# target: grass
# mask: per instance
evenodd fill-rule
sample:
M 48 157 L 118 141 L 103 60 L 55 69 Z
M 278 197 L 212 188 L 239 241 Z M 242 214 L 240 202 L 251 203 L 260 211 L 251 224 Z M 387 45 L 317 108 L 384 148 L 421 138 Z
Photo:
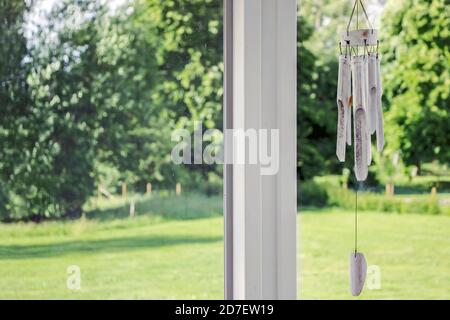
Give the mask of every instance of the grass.
M 162 199 L 152 199 L 137 205 L 137 217 L 126 218 L 128 208 L 119 202 L 107 210 L 93 210 L 82 220 L 61 222 L 46 222 L 38 225 L 30 224 L 0 224 L 0 299 L 221 299 L 223 295 L 223 222 L 217 211 L 221 203 L 218 198 L 204 198 L 200 205 L 190 196 L 166 200 L 164 211 L 156 205 Z M 378 265 L 381 272 L 381 288 L 377 290 L 365 290 L 359 299 L 450 299 L 450 217 L 442 215 L 435 216 L 415 214 L 388 214 L 372 212 L 362 212 L 359 217 L 359 248 L 366 256 L 369 265 Z M 348 257 L 353 245 L 353 216 L 351 212 L 337 209 L 305 210 L 299 219 L 299 272 L 299 297 L 305 299 L 353 299 L 348 292 Z M 67 268 L 71 265 L 78 265 L 81 269 L 81 291 L 72 291 L 66 288 Z M 211 216 L 203 215 L 198 220 L 181 208 L 183 203 L 193 206 L 202 212 L 209 210 Z
M 450 236 L 450 216 L 429 216 L 417 214 L 390 214 L 371 212 L 359 213 L 359 233 L 358 242 L 359 251 L 364 253 L 369 265 L 375 265 L 380 268 L 381 286 L 380 290 L 364 290 L 359 299 L 450 299 Z M 301 223 L 300 274 L 299 282 L 302 284 L 301 297 L 307 299 L 349 299 L 348 286 L 348 257 L 353 246 L 354 214 L 336 209 L 324 209 L 319 211 L 309 211 L 301 216 Z
M 156 222 L 152 217 L 138 217 L 133 219 L 99 222 L 87 220 L 66 223 L 50 222 L 38 226 L 26 225 L 11 225 L 1 226 L 0 265 L 0 299 L 132 299 L 153 298 L 171 299 L 181 298 L 194 299 L 217 298 L 222 297 L 222 219 L 216 218 L 182 221 L 168 221 Z M 81 270 L 81 290 L 77 292 L 66 289 L 67 269 L 68 265 L 78 265 Z
M 177 196 L 168 193 L 166 194 L 155 194 L 152 196 L 134 195 L 125 202 L 122 197 L 117 197 L 110 199 L 91 199 L 85 209 L 88 213 L 86 218 L 100 220 L 106 220 L 126 218 L 129 216 L 131 202 L 135 202 L 135 214 L 149 216 L 164 220 L 185 220 L 202 218 L 222 215 L 222 198 L 218 196 L 207 197 L 201 194 L 194 193 L 184 194 Z

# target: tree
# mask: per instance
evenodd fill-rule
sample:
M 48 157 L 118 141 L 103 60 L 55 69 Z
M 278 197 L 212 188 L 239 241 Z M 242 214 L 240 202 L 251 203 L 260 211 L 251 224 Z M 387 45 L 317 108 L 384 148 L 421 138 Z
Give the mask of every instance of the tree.
M 137 5 L 142 15 L 149 16 L 156 25 L 159 45 L 156 55 L 156 60 L 158 64 L 158 71 L 161 80 L 153 90 L 152 96 L 154 103 L 167 112 L 170 118 L 174 120 L 177 128 L 184 128 L 193 130 L 194 121 L 201 121 L 205 129 L 222 128 L 223 68 L 222 51 L 223 42 L 222 31 L 222 2 L 215 0 L 137 0 Z M 168 164 L 162 167 L 163 173 L 160 180 L 165 177 L 165 183 L 173 184 L 176 179 L 186 185 L 200 185 L 199 180 L 207 182 L 210 176 L 214 179 L 221 171 L 221 166 L 199 165 L 188 165 L 181 167 Z
M 204 121 L 206 127 L 211 128 L 216 126 L 220 129 L 222 116 L 222 74 L 223 70 L 222 53 L 222 2 L 213 0 L 144 0 L 147 10 L 142 13 L 151 15 L 157 25 L 158 37 L 161 42 L 156 56 L 163 81 L 157 89 L 159 97 L 164 101 L 165 107 L 173 112 L 180 121 Z
M 149 133 L 142 130 L 151 123 L 153 132 L 171 126 L 167 121 L 152 121 L 162 113 L 151 108 L 151 88 L 155 85 L 156 73 L 154 59 L 156 42 L 146 33 L 142 33 L 143 24 L 135 19 L 130 19 L 128 11 L 119 11 L 119 15 L 114 15 L 104 6 L 95 1 L 76 0 L 59 2 L 48 16 L 49 27 L 38 27 L 33 45 L 28 52 L 23 49 L 30 67 L 24 75 L 27 92 L 20 95 L 31 99 L 21 109 L 17 102 L 11 104 L 13 126 L 19 134 L 8 135 L 16 139 L 17 144 L 11 146 L 8 161 L 2 161 L 2 165 L 11 164 L 4 173 L 14 172 L 8 176 L 10 193 L 15 193 L 8 204 L 8 216 L 17 218 L 29 216 L 36 220 L 46 217 L 80 217 L 83 205 L 88 197 L 94 193 L 98 172 L 96 164 L 105 161 L 123 171 L 124 175 L 130 172 L 137 173 L 142 158 L 142 150 L 155 155 L 152 159 L 165 159 L 148 147 L 152 146 L 158 135 L 148 139 Z M 19 69 L 21 63 L 15 62 L 14 66 Z M 145 28 L 151 28 L 151 23 L 147 22 Z
M 18 200 L 13 191 L 20 185 L 21 176 L 26 168 L 26 164 L 20 161 L 30 145 L 25 138 L 28 133 L 25 124 L 24 114 L 31 102 L 30 93 L 26 80 L 29 66 L 26 62 L 27 52 L 26 40 L 23 29 L 24 17 L 30 8 L 27 1 L 19 0 L 11 0 L 9 1 L 0 1 L 0 25 L 2 30 L 0 34 L 0 145 L 1 152 L 0 159 L 0 216 L 5 216 L 7 211 L 11 209 L 11 201 Z
M 36 191 L 26 198 L 29 214 L 38 217 L 53 217 L 57 216 L 80 217 L 82 210 L 82 205 L 94 189 L 93 165 L 95 157 L 95 150 L 101 130 L 99 123 L 104 112 L 104 96 L 97 94 L 97 89 L 104 73 L 100 70 L 109 66 L 99 58 L 99 21 L 105 9 L 91 1 L 65 1 L 56 5 L 47 18 L 50 24 L 49 28 L 39 28 L 35 36 L 36 42 L 29 54 L 33 68 L 28 77 L 28 83 L 31 90 L 33 102 L 25 116 L 27 121 L 26 126 L 29 133 L 27 138 L 33 145 L 24 160 L 28 167 L 22 180 L 23 186 L 21 194 L 26 194 L 25 188 L 30 188 Z
M 117 168 L 121 174 L 121 180 L 133 184 L 137 184 L 144 188 L 147 181 L 160 182 L 164 180 L 163 167 L 170 164 L 171 131 L 175 128 L 175 118 L 158 96 L 156 88 L 159 83 L 163 82 L 165 76 L 158 70 L 157 55 L 157 50 L 161 45 L 161 37 L 158 33 L 157 26 L 154 16 L 155 12 L 148 12 L 144 3 L 139 0 L 120 7 L 117 14 L 113 17 L 106 17 L 102 24 L 101 39 L 99 51 L 106 53 L 102 58 L 109 67 L 102 70 L 102 77 L 96 96 L 104 95 L 105 100 L 104 106 L 107 116 L 102 118 L 100 125 L 103 130 L 99 137 L 97 159 L 101 164 Z
M 450 160 L 450 118 L 449 114 L 450 72 L 449 34 L 450 26 L 450 17 L 447 4 L 445 0 L 426 1 L 422 0 L 403 0 L 392 4 L 387 10 L 382 22 L 385 28 L 383 33 L 384 95 L 387 108 L 386 119 L 386 133 L 387 145 L 390 150 L 399 150 L 403 161 L 408 165 L 414 164 L 420 169 L 421 163 L 434 160 L 447 164 Z
M 23 53 L 11 56 L 9 62 L 17 71 L 22 70 L 22 86 L 16 86 L 27 90 L 17 95 L 27 99 L 21 109 L 16 98 L 8 107 L 11 115 L 2 128 L 9 157 L 1 161 L 3 177 L 8 183 L 3 201 L 8 207 L 5 214 L 8 218 L 32 217 L 35 221 L 45 217 L 79 217 L 83 204 L 94 192 L 96 183 L 111 171 L 118 172 L 121 180 L 140 185 L 148 181 L 168 184 L 181 177 L 193 183 L 198 183 L 196 171 L 208 179 L 215 169 L 202 167 L 197 170 L 175 169 L 170 162 L 171 130 L 200 119 L 208 128 L 220 124 L 222 87 L 222 73 L 220 25 L 221 7 L 216 1 L 136 1 L 126 4 L 113 13 L 98 1 L 66 0 L 56 4 L 46 19 L 49 25 L 38 26 L 28 51 L 25 40 L 17 42 L 18 35 L 10 38 L 5 42 L 22 44 Z M 23 68 L 22 60 L 26 60 L 28 69 Z M 15 97 L 11 90 L 7 93 Z
M 316 54 L 309 50 L 306 44 L 313 34 L 313 29 L 301 15 L 298 25 L 298 46 L 297 53 L 298 57 L 297 84 L 298 109 L 297 132 L 298 175 L 300 179 L 308 179 L 328 171 L 332 169 L 337 162 L 335 154 L 335 141 L 333 138 L 336 132 L 336 116 L 329 117 L 336 113 L 335 92 L 337 72 L 337 65 L 335 61 L 330 61 L 322 64 Z

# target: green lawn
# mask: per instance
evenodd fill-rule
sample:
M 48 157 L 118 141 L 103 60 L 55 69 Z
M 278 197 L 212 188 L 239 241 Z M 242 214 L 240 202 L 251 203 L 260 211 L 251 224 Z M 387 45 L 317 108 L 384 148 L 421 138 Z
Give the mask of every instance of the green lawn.
M 0 298 L 16 298 L 25 299 L 36 298 L 53 299 L 57 298 L 72 299 L 108 299 L 112 298 L 125 299 L 161 298 L 165 299 L 178 298 L 196 299 L 217 298 L 222 297 L 222 220 L 218 218 L 182 221 L 158 221 L 145 217 L 104 222 L 82 221 L 67 223 L 47 223 L 42 226 L 1 226 L 0 265 Z M 78 265 L 81 269 L 81 290 L 76 293 L 66 288 L 67 270 L 68 265 Z
M 365 254 L 368 264 L 380 267 L 381 285 L 380 290 L 364 290 L 361 299 L 450 299 L 450 217 L 412 214 L 394 214 L 363 212 L 358 215 L 359 233 L 359 250 Z M 299 297 L 307 299 L 328 299 L 332 298 L 347 299 L 352 298 L 348 292 L 348 256 L 352 248 L 353 238 L 354 215 L 338 210 L 324 210 L 316 212 L 305 212 L 301 217 L 301 233 L 302 245 L 299 249 L 301 260 L 299 282 L 303 284 Z
M 0 225 L 0 298 L 89 299 L 178 298 L 197 299 L 222 298 L 223 275 L 222 236 L 223 225 L 221 217 L 184 220 L 168 220 L 147 216 L 139 216 L 134 218 L 118 218 L 102 220 L 83 219 L 75 222 L 49 222 L 38 225 L 26 224 Z M 365 212 L 360 214 L 360 248 L 365 254 L 369 265 L 379 265 L 381 272 L 381 290 L 364 290 L 361 299 L 403 299 L 414 298 L 437 299 L 450 299 L 450 217 L 446 216 L 380 214 Z M 302 259 L 299 269 L 300 298 L 311 299 L 350 298 L 347 279 L 348 255 L 352 249 L 353 214 L 338 210 L 325 209 L 318 211 L 305 211 L 300 218 L 299 237 L 302 241 L 298 257 Z M 78 265 L 81 269 L 81 291 L 70 291 L 66 286 L 67 275 L 66 270 L 69 265 Z

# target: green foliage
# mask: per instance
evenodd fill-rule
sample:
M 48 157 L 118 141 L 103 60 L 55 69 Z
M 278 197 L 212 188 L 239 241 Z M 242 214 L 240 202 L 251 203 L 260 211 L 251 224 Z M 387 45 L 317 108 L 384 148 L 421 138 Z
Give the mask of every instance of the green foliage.
M 390 213 L 409 213 L 432 214 L 442 214 L 449 215 L 450 211 L 448 207 L 439 205 L 438 198 L 429 196 L 425 197 L 426 198 L 418 197 L 405 198 L 394 196 L 389 196 L 368 192 L 360 192 L 358 195 L 358 211 L 374 211 Z M 328 193 L 330 200 L 329 205 L 349 210 L 355 209 L 355 194 L 351 191 L 340 189 L 328 189 Z
M 30 99 L 23 108 L 16 108 L 20 114 L 13 114 L 12 124 L 23 129 L 17 137 L 18 143 L 13 146 L 8 158 L 12 168 L 3 167 L 4 173 L 15 172 L 7 176 L 12 196 L 7 209 L 3 214 L 6 219 L 26 216 L 45 217 L 65 216 L 76 217 L 81 214 L 82 205 L 93 192 L 96 178 L 99 174 L 94 165 L 98 163 L 108 163 L 118 169 L 123 177 L 136 176 L 148 178 L 143 172 L 157 172 L 162 162 L 168 162 L 164 155 L 168 153 L 171 123 L 165 117 L 166 111 L 151 106 L 151 89 L 157 78 L 156 65 L 153 57 L 156 53 L 155 33 L 150 18 L 137 19 L 137 15 L 124 10 L 113 16 L 96 1 L 65 1 L 57 4 L 47 18 L 50 23 L 50 28 L 38 27 L 34 36 L 34 44 L 27 54 L 28 66 L 33 66 L 25 77 Z
M 374 211 L 390 213 L 409 213 L 432 214 L 437 214 L 450 215 L 450 206 L 440 203 L 440 198 L 437 196 L 430 196 L 429 194 L 421 195 L 413 194 L 406 196 L 387 196 L 382 193 L 377 193 L 369 191 L 363 191 L 361 186 L 358 195 L 358 210 L 363 211 Z M 324 190 L 326 190 L 327 198 L 327 205 L 342 208 L 348 210 L 355 210 L 355 192 L 350 189 L 343 189 L 340 183 L 339 177 L 333 176 L 321 177 L 316 179 L 316 183 Z
M 153 186 L 172 189 L 177 182 L 182 182 L 183 188 L 203 190 L 209 194 L 218 193 L 220 168 L 209 166 L 174 167 L 170 160 L 172 129 L 191 125 L 196 120 L 203 121 L 207 128 L 221 125 L 222 71 L 221 3 L 214 1 L 175 1 L 139 0 L 125 4 L 112 13 L 109 6 L 96 1 L 66 0 L 57 3 L 45 18 L 48 24 L 37 25 L 28 49 L 21 28 L 27 8 L 24 1 L 14 1 L 1 10 L 5 15 L 2 39 L 4 52 L 1 72 L 2 80 L 2 107 L 6 114 L 0 121 L 0 137 L 5 156 L 0 165 L 2 185 L 0 192 L 0 213 L 4 220 L 31 217 L 36 220 L 48 217 L 79 217 L 83 206 L 99 184 L 113 192 L 125 181 L 131 190 L 144 191 L 146 182 L 152 182 Z
M 94 163 L 95 159 L 108 160 L 126 173 L 129 168 L 123 163 L 135 163 L 120 161 L 130 156 L 129 144 L 137 144 L 140 137 L 136 137 L 131 130 L 142 124 L 146 119 L 143 112 L 148 105 L 151 85 L 154 80 L 152 73 L 154 63 L 148 57 L 154 48 L 149 39 L 144 39 L 139 26 L 120 16 L 110 18 L 107 13 L 107 9 L 93 1 L 65 1 L 54 8 L 48 19 L 59 27 L 56 41 L 47 43 L 48 34 L 44 30 L 39 35 L 40 42 L 32 52 L 32 56 L 34 68 L 27 81 L 31 87 L 34 104 L 30 109 L 35 118 L 28 117 L 33 134 L 31 138 L 39 142 L 26 162 L 37 164 L 30 168 L 29 174 L 40 193 L 44 193 L 44 206 L 30 198 L 30 207 L 35 208 L 47 215 L 47 206 L 58 204 L 56 211 L 48 214 L 57 215 L 79 216 L 84 202 L 94 191 L 95 172 Z M 73 22 L 77 15 L 82 16 L 81 21 Z
M 187 193 L 177 196 L 172 193 L 168 194 L 156 192 L 151 196 L 142 196 L 136 195 L 128 199 L 119 198 L 106 201 L 104 200 L 96 203 L 97 208 L 86 207 L 87 212 L 86 218 L 97 220 L 108 220 L 125 218 L 129 217 L 129 212 L 130 200 L 135 203 L 136 216 L 145 216 L 159 218 L 165 220 L 181 220 L 198 219 L 222 215 L 222 201 L 220 196 L 209 197 L 199 193 Z
M 162 80 L 155 57 L 159 46 L 157 30 L 157 26 L 150 15 L 142 14 L 140 4 L 136 3 L 118 9 L 118 13 L 114 17 L 104 16 L 100 19 L 97 57 L 102 63 L 99 72 L 98 88 L 94 92 L 101 107 L 97 106 L 98 111 L 101 116 L 99 124 L 101 131 L 99 135 L 96 153 L 96 159 L 105 165 L 115 167 L 121 174 L 120 179 L 131 184 L 163 180 L 162 167 L 169 163 L 168 154 L 170 154 L 170 134 L 175 125 L 175 121 L 163 105 L 158 104 L 153 97 L 154 87 Z
M 155 189 L 173 190 L 176 183 L 181 182 L 183 190 L 203 192 L 209 195 L 221 193 L 221 166 L 197 165 L 174 166 L 170 161 L 171 133 L 174 128 L 193 128 L 194 121 L 202 121 L 205 129 L 222 127 L 222 2 L 213 0 L 137 0 L 125 3 L 112 13 L 108 5 L 95 0 L 66 0 L 58 2 L 46 18 L 48 25 L 37 26 L 30 42 L 25 39 L 23 29 L 24 18 L 29 9 L 28 1 L 13 0 L 1 3 L 2 33 L 0 37 L 0 100 L 2 115 L 0 119 L 0 144 L 2 148 L 0 163 L 0 218 L 5 219 L 34 219 L 80 216 L 83 206 L 100 185 L 113 193 L 119 191 L 122 182 L 126 182 L 131 193 L 144 191 L 147 182 L 151 182 Z M 448 98 L 448 11 L 444 11 L 443 0 L 433 1 L 429 9 L 422 0 L 405 0 L 388 10 L 384 58 L 386 105 L 391 106 L 386 118 L 388 150 L 379 160 L 378 167 L 371 171 L 371 185 L 393 176 L 389 160 L 395 150 L 400 150 L 406 166 L 433 159 L 448 162 Z M 343 168 L 335 157 L 337 56 L 336 31 L 345 28 L 351 3 L 347 1 L 308 1 L 302 3 L 298 26 L 298 117 L 297 121 L 298 177 L 304 181 L 328 172 L 341 172 Z M 324 205 L 331 198 L 311 181 L 299 186 L 300 197 L 311 204 Z M 351 173 L 347 180 L 350 185 L 354 184 L 354 177 Z M 344 165 L 351 169 L 352 161 Z M 349 148 L 348 159 L 353 158 Z
M 154 93 L 156 100 L 162 103 L 165 108 L 173 112 L 180 125 L 188 125 L 196 121 L 203 121 L 207 128 L 220 128 L 222 116 L 222 98 L 223 94 L 222 83 L 223 64 L 222 59 L 222 5 L 221 1 L 207 0 L 141 0 L 142 7 L 138 7 L 142 14 L 151 16 L 157 28 L 159 44 L 156 54 L 159 69 L 162 75 L 162 80 Z
M 298 206 L 302 207 L 307 207 L 311 206 L 316 207 L 323 207 L 327 205 L 329 200 L 328 197 L 327 190 L 312 180 L 302 181 L 298 184 L 297 191 L 297 202 Z
M 24 172 L 28 169 L 30 165 L 20 160 L 26 156 L 25 152 L 34 145 L 25 139 L 30 134 L 26 124 L 28 120 L 23 116 L 31 101 L 30 92 L 26 80 L 30 67 L 26 62 L 27 53 L 26 40 L 22 26 L 24 22 L 24 15 L 28 12 L 29 8 L 26 1 L 20 0 L 0 1 L 0 25 L 1 29 L 0 36 L 0 145 L 1 149 L 0 166 L 0 217 L 7 211 L 12 209 L 11 205 L 13 200 L 17 200 L 15 193 L 20 192 L 21 187 L 28 182 L 24 176 Z M 33 193 L 32 189 L 26 193 Z M 26 210 L 26 206 L 20 208 Z
M 443 0 L 426 1 L 422 0 L 403 0 L 392 2 L 387 9 L 383 21 L 383 65 L 385 101 L 389 110 L 386 114 L 386 136 L 389 149 L 400 151 L 402 159 L 407 165 L 414 164 L 420 168 L 421 164 L 435 159 L 447 164 L 450 160 L 450 131 L 449 99 L 450 87 L 450 61 L 449 42 L 450 18 L 447 1 Z
M 337 67 L 336 63 L 321 64 L 317 56 L 306 47 L 305 43 L 312 35 L 312 29 L 301 15 L 298 25 L 298 46 L 297 53 L 298 57 L 297 72 L 297 99 L 298 103 L 297 132 L 297 149 L 298 169 L 297 173 L 300 179 L 309 179 L 328 170 L 331 166 L 337 162 L 335 154 L 335 141 L 333 137 L 336 131 L 335 116 L 330 117 L 330 114 L 335 114 L 336 107 L 335 102 Z
M 205 129 L 215 128 L 222 129 L 223 68 L 222 49 L 223 45 L 222 28 L 222 2 L 213 0 L 138 0 L 137 10 L 143 15 L 152 17 L 152 22 L 156 25 L 158 42 L 156 58 L 160 80 L 152 90 L 152 97 L 158 108 L 164 109 L 175 123 L 176 128 L 194 129 L 194 121 L 201 121 Z M 211 174 L 220 174 L 220 166 L 200 165 L 180 166 L 166 165 L 161 172 L 160 186 L 171 187 L 177 182 L 181 182 L 183 186 L 190 188 L 196 185 L 200 187 L 208 183 Z M 172 146 L 170 141 L 165 145 Z M 170 153 L 169 149 L 166 154 Z

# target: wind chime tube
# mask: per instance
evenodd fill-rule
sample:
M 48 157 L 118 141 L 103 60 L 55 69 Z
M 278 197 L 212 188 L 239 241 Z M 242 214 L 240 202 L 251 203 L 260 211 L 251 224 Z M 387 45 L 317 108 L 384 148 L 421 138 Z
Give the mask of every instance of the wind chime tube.
M 347 145 L 351 146 L 352 144 L 352 96 L 351 89 L 352 91 L 351 74 L 351 63 L 349 58 L 347 66 L 348 70 L 348 75 L 346 79 L 347 84 L 347 105 L 346 109 L 347 113 L 347 130 L 346 128 L 347 138 L 346 136 Z
M 349 112 L 348 107 L 350 83 L 350 63 L 346 56 L 339 56 L 339 68 L 337 98 L 338 118 L 337 131 L 337 135 L 336 154 L 340 162 L 344 162 L 345 160 L 347 133 L 348 124 L 347 126 Z
M 352 98 L 351 97 L 351 92 L 349 95 L 349 102 L 347 110 L 347 135 L 346 142 L 347 140 L 347 145 L 350 146 L 352 145 L 352 111 L 351 106 L 352 108 L 352 101 L 351 103 Z M 349 80 L 349 83 L 351 83 L 351 80 Z M 351 85 L 348 86 L 351 88 Z
M 382 97 L 381 73 L 380 62 L 380 58 L 377 54 L 376 61 L 376 71 L 377 89 L 378 87 L 377 94 L 377 101 L 376 105 L 377 117 L 377 124 L 376 133 L 377 143 L 377 147 L 378 153 L 382 151 L 384 147 L 384 126 L 383 122 L 382 103 L 381 99 Z
M 366 124 L 367 146 L 367 165 L 369 166 L 372 161 L 371 138 L 371 114 L 369 108 L 369 99 L 368 66 L 368 59 L 366 55 L 362 56 L 363 66 L 363 88 L 364 102 L 363 106 L 365 111 L 366 117 Z
M 357 181 L 362 181 L 366 180 L 368 173 L 368 137 L 366 109 L 364 107 L 365 102 L 364 87 L 365 74 L 364 71 L 364 58 L 360 56 L 356 56 L 352 58 L 352 70 L 353 104 L 354 136 L 354 147 L 355 169 L 355 173 Z
M 369 96 L 369 101 L 370 123 L 370 134 L 374 134 L 376 131 L 378 119 L 377 118 L 377 100 L 378 96 L 377 65 L 376 56 L 369 54 L 368 57 L 368 78 L 369 90 L 368 89 Z

